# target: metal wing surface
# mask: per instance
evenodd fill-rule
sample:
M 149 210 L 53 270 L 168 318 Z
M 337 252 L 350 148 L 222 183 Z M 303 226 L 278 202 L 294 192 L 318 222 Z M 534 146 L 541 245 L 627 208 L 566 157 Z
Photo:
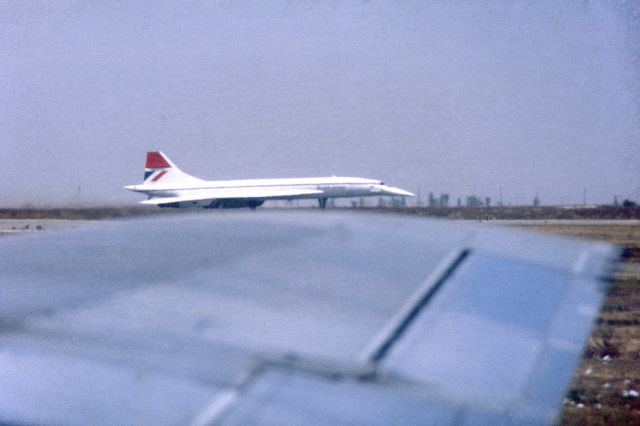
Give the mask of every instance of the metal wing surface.
M 321 190 L 302 189 L 252 188 L 222 188 L 218 189 L 211 189 L 193 190 L 187 195 L 172 197 L 157 197 L 142 201 L 141 204 L 155 205 L 171 203 L 225 199 L 258 199 L 262 200 L 273 199 L 286 199 L 291 197 L 322 194 Z
M 603 296 L 603 279 L 616 259 L 617 249 L 607 245 L 532 234 L 487 225 L 368 215 L 262 213 L 195 215 L 107 222 L 72 230 L 0 239 L 0 423 L 53 424 L 514 424 L 544 424 L 553 422 Z

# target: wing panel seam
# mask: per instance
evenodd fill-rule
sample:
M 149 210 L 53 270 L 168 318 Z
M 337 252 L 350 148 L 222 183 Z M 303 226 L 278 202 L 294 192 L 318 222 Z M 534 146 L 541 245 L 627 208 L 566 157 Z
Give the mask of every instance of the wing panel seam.
M 429 303 L 455 271 L 468 256 L 472 250 L 467 248 L 451 252 L 429 277 L 413 296 L 409 300 L 409 301 L 396 317 L 391 320 L 369 347 L 363 353 L 360 358 L 363 361 L 375 364 L 379 363 L 386 355 L 394 344 L 401 338 L 404 333 L 419 314 Z

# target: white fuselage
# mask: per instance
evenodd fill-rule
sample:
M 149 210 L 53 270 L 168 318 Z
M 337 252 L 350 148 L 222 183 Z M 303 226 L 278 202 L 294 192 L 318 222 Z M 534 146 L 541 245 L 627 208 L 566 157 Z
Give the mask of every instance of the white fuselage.
M 251 198 L 260 199 L 260 193 L 265 193 L 265 199 L 308 199 L 386 195 L 410 196 L 411 194 L 398 188 L 391 187 L 378 180 L 354 177 L 320 177 L 318 178 L 249 179 L 193 182 L 188 185 L 180 184 L 154 184 L 130 185 L 125 188 L 138 192 L 143 193 L 150 197 L 155 198 L 196 197 L 200 194 L 205 194 L 212 190 L 218 191 L 221 195 L 227 190 L 230 194 L 229 198 L 235 198 L 231 193 L 236 194 L 243 191 L 251 191 L 255 196 Z M 308 194 L 273 196 L 274 192 L 287 190 L 288 189 L 321 191 Z M 189 206 L 203 206 L 211 204 L 211 199 L 186 202 Z M 219 199 L 226 199 L 222 195 Z

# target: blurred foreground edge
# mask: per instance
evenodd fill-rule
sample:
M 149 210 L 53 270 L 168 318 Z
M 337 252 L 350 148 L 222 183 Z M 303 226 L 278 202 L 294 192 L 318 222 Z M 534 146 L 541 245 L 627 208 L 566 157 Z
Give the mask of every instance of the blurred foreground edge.
M 298 212 L 230 215 L 186 215 L 103 222 L 63 231 L 0 239 L 0 327 L 3 343 L 0 353 L 0 423 L 32 424 L 553 424 L 603 296 L 606 280 L 620 251 L 612 246 L 476 224 L 384 216 Z

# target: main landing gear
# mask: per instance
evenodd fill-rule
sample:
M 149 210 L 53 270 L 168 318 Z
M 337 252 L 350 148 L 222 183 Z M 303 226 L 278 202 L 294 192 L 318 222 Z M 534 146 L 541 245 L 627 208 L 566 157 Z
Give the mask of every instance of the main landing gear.
M 319 205 L 320 209 L 325 209 L 326 207 L 327 202 L 327 198 L 319 198 L 318 201 L 319 201 Z

